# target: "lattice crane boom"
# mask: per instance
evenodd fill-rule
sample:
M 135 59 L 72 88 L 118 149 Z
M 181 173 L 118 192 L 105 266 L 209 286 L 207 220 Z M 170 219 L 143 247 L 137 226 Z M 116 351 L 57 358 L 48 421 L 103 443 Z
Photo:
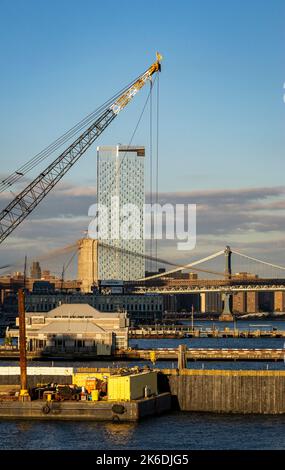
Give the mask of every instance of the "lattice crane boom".
M 159 72 L 161 68 L 160 63 L 161 57 L 157 52 L 157 59 L 137 80 L 109 105 L 91 125 L 60 155 L 23 190 L 9 203 L 7 207 L 0 212 L 0 243 L 2 243 L 14 230 L 39 204 L 53 188 L 73 166 L 120 112 L 131 100 L 135 95 L 146 83 L 154 73 Z

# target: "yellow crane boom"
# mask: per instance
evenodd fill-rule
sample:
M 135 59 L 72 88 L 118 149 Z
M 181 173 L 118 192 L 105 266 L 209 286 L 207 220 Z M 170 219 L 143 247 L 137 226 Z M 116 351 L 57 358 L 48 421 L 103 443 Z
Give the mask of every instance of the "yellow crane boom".
M 116 96 L 114 100 L 101 107 L 99 117 L 78 137 L 43 171 L 0 212 L 0 243 L 2 243 L 14 230 L 38 205 L 53 188 L 73 166 L 120 112 L 131 100 L 135 95 L 146 83 L 151 78 L 153 74 L 161 70 L 160 62 L 163 57 L 157 53 L 156 61 L 141 75 L 129 86 L 121 93 Z M 24 176 L 24 172 L 16 171 L 2 182 L 9 187 L 14 182 Z

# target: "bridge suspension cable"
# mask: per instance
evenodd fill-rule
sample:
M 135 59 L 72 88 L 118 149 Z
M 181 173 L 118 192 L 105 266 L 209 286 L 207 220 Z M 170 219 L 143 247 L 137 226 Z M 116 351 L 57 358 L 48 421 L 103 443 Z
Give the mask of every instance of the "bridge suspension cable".
M 79 248 L 78 243 L 74 243 L 60 248 L 53 249 L 42 255 L 36 257 L 39 262 L 45 261 L 49 261 L 60 256 L 71 254 L 71 259 L 64 264 L 63 268 L 65 273 L 77 253 Z M 178 267 L 180 269 L 184 269 L 184 266 L 178 264 L 169 260 L 163 259 L 129 250 L 122 248 L 110 245 L 99 240 L 99 245 L 104 249 L 110 250 L 121 253 L 130 257 L 136 257 L 143 258 L 150 261 L 156 261 L 161 264 Z M 22 260 L 19 260 L 14 263 L 9 264 L 1 266 L 0 265 L 0 269 L 6 269 L 2 274 L 8 273 L 10 268 L 17 268 L 22 266 Z M 223 276 L 223 273 L 215 271 L 194 267 L 193 268 L 194 271 L 203 272 L 220 276 Z M 165 275 L 166 273 L 161 274 Z
M 49 261 L 55 258 L 57 259 L 61 256 L 64 256 L 74 252 L 74 250 L 78 249 L 77 243 L 72 244 L 63 247 L 50 250 L 46 253 L 37 257 L 37 261 L 41 262 L 44 261 Z M 1 275 L 9 273 L 13 269 L 21 268 L 23 264 L 23 260 L 19 259 L 14 262 L 11 263 L 6 265 L 0 266 L 0 270 L 4 269 L 6 270 L 1 273 Z
M 175 269 L 165 272 L 145 277 L 146 278 L 139 279 L 139 281 L 151 280 L 152 279 L 163 277 L 170 274 L 189 268 L 191 268 L 199 264 L 206 262 L 219 256 L 224 254 L 224 250 L 221 250 L 209 256 L 196 261 L 179 267 Z M 212 271 L 211 273 L 217 274 L 219 275 L 222 273 L 217 273 Z M 211 271 L 206 271 L 209 272 Z
M 251 260 L 265 265 L 285 271 L 285 267 L 283 266 L 278 265 L 261 260 L 244 254 L 232 249 L 231 251 L 235 254 L 240 256 Z
M 184 269 L 184 266 L 178 264 L 165 259 L 157 258 L 156 256 L 152 256 L 136 252 L 122 248 L 109 245 L 103 242 L 99 241 L 99 246 L 101 246 L 104 248 L 118 252 L 128 255 L 142 258 L 146 260 L 152 261 L 156 261 L 161 264 L 164 264 L 178 267 L 178 271 Z M 203 272 L 220 276 L 221 276 L 225 275 L 221 272 L 220 272 L 193 267 L 193 271 Z M 168 272 L 164 272 L 158 276 L 164 276 L 170 272 L 169 270 Z M 149 279 L 147 278 L 143 279 L 139 279 L 139 281 L 145 280 Z

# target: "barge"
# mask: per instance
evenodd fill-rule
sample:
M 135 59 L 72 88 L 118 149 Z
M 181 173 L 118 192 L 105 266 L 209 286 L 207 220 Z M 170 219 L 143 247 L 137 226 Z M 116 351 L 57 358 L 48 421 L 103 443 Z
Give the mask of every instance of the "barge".
M 150 370 L 141 370 L 137 368 L 129 369 L 92 369 L 76 370 L 72 368 L 46 367 L 27 367 L 27 389 L 25 394 L 21 395 L 19 367 L 0 367 L 0 418 L 59 420 L 79 420 L 114 421 L 118 422 L 125 421 L 137 421 L 145 417 L 158 415 L 171 409 L 171 396 L 170 391 L 158 392 L 158 373 Z
M 0 400 L 0 419 L 37 419 L 49 421 L 52 420 L 82 420 L 105 421 L 122 422 L 137 421 L 143 418 L 158 415 L 171 409 L 171 394 L 166 392 L 150 397 L 142 398 L 137 400 L 125 401 L 64 401 L 61 402 L 53 401 L 48 402 L 43 400 L 25 401 L 20 401 Z

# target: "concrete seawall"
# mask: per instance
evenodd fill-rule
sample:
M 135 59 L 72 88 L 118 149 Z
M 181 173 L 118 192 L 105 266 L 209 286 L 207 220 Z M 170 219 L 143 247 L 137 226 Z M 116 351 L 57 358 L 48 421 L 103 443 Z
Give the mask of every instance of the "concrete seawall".
M 253 370 L 247 371 L 201 370 L 196 370 L 184 369 L 179 372 L 175 370 L 167 369 L 160 374 L 160 387 L 164 390 L 170 391 L 173 397 L 173 405 L 179 409 L 185 411 L 191 411 L 225 413 L 233 413 L 280 414 L 285 413 L 285 371 L 257 371 Z

